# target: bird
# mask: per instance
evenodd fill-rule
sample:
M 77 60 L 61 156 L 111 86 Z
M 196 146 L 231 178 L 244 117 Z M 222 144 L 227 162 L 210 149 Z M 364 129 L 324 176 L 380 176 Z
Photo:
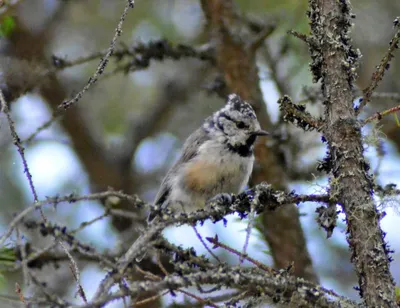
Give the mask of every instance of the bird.
M 148 224 L 157 222 L 167 207 L 176 211 L 189 211 L 205 207 L 209 200 L 220 197 L 225 198 L 231 194 L 236 194 L 245 188 L 249 180 L 254 164 L 254 145 L 258 136 L 265 136 L 269 133 L 262 130 L 254 110 L 249 103 L 242 99 L 239 95 L 233 93 L 228 95 L 225 106 L 205 119 L 202 125 L 187 138 L 183 145 L 180 157 L 167 173 L 162 181 L 158 192 L 153 203 L 154 207 L 148 218 Z M 143 258 L 137 258 L 138 262 Z

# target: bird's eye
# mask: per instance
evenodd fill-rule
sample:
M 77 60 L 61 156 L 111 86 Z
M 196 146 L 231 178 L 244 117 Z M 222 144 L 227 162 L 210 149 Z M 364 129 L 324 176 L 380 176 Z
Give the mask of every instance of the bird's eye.
M 244 122 L 239 122 L 235 125 L 237 125 L 237 128 L 242 129 L 246 127 L 246 126 Z

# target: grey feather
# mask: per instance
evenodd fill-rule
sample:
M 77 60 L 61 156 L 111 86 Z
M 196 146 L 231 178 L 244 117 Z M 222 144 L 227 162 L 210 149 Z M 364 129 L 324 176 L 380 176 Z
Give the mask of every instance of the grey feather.
M 168 197 L 170 193 L 171 189 L 171 183 L 170 179 L 175 175 L 184 164 L 196 157 L 198 148 L 202 144 L 210 138 L 204 129 L 205 128 L 201 127 L 191 134 L 185 142 L 182 148 L 180 157 L 168 172 L 164 178 L 162 182 L 159 190 L 155 198 L 154 205 L 159 206 L 160 210 L 149 214 L 148 221 L 149 222 L 153 221 L 156 216 L 160 214 L 162 210 L 168 206 Z

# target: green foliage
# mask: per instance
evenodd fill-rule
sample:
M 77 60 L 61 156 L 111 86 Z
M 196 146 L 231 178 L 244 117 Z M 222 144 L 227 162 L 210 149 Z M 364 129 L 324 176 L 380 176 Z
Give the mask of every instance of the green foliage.
M 14 266 L 14 265 L 16 261 L 16 257 L 14 248 L 5 247 L 1 247 L 0 250 L 0 268 L 11 267 L 9 266 Z
M 15 19 L 11 16 L 5 16 L 3 20 L 0 25 L 0 37 L 8 37 L 14 30 L 16 26 Z
M 10 268 L 14 266 L 16 261 L 16 257 L 14 248 L 10 248 L 4 246 L 0 248 L 0 268 L 5 269 Z M 0 289 L 4 288 L 6 284 L 6 278 L 2 273 L 0 270 Z

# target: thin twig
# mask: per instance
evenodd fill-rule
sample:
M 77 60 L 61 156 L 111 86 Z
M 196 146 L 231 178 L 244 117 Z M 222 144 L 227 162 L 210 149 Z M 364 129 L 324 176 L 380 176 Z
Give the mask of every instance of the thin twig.
M 86 195 L 81 196 L 77 196 L 73 194 L 63 197 L 59 197 L 49 198 L 43 201 L 38 202 L 25 209 L 21 212 L 9 223 L 7 231 L 0 237 L 0 247 L 4 244 L 8 237 L 9 237 L 16 226 L 22 219 L 30 213 L 37 208 L 42 208 L 43 206 L 50 205 L 63 202 L 74 203 L 79 201 L 100 200 L 109 197 L 117 197 L 130 202 L 134 205 L 140 207 L 144 205 L 144 204 L 137 196 L 133 196 L 125 194 L 121 192 L 113 191 L 104 192 Z
M 8 121 L 9 127 L 13 141 L 13 143 L 17 148 L 20 155 L 25 173 L 33 196 L 34 203 L 38 203 L 38 196 L 35 188 L 33 182 L 32 176 L 29 170 L 24 150 L 25 150 L 21 143 L 21 140 L 18 135 L 15 128 L 15 124 L 11 116 L 10 111 L 4 97 L 2 90 L 0 88 L 0 103 L 2 112 L 4 112 L 6 116 Z M 42 219 L 46 222 L 47 220 L 41 208 L 39 209 Z
M 15 286 L 15 292 L 16 292 L 18 296 L 20 301 L 25 305 L 26 305 L 25 299 L 21 288 L 19 284 L 16 281 Z
M 60 116 L 68 109 L 80 100 L 86 91 L 87 92 L 98 80 L 98 79 L 103 73 L 107 66 L 109 59 L 114 52 L 116 43 L 118 39 L 122 33 L 122 27 L 129 10 L 134 7 L 134 0 L 127 0 L 124 9 L 114 33 L 113 37 L 105 55 L 101 60 L 95 71 L 89 79 L 85 86 L 72 98 L 68 100 L 63 101 L 57 108 L 50 119 L 40 126 L 36 130 L 33 134 L 24 141 L 25 143 L 29 143 L 43 130 L 47 128 Z
M 361 103 L 356 111 L 357 116 L 371 99 L 372 94 L 377 87 L 384 76 L 386 70 L 388 70 L 390 66 L 390 62 L 394 56 L 393 52 L 399 48 L 400 33 L 399 16 L 395 20 L 394 24 L 397 29 L 391 41 L 390 42 L 389 47 L 387 51 L 382 59 L 380 64 L 377 67 L 375 72 L 373 73 L 371 81 L 369 86 L 363 90 L 364 95 Z
M 28 256 L 25 260 L 25 263 L 28 264 L 34 260 L 38 259 L 41 256 L 55 247 L 58 244 L 55 242 L 53 242 L 44 248 L 37 251 L 33 253 L 29 253 L 29 258 Z M 11 270 L 16 270 L 20 269 L 23 264 L 22 261 L 19 265 L 18 262 Z M 23 248 L 19 246 L 19 250 Z M 26 251 L 26 248 L 25 249 Z
M 65 253 L 68 257 L 69 258 L 71 271 L 75 280 L 77 285 L 78 293 L 85 303 L 87 303 L 87 298 L 84 291 L 82 286 L 80 282 L 80 272 L 76 262 L 66 247 L 61 240 L 58 240 L 58 244 L 61 246 Z
M 219 241 L 217 236 L 213 238 L 209 237 L 206 238 L 209 242 L 215 245 L 214 248 L 219 247 L 224 249 L 246 260 L 255 265 L 259 268 L 272 274 L 276 274 L 276 271 L 269 267 L 254 259 L 250 257 L 246 254 L 245 255 L 238 251 L 220 242 Z
M 239 258 L 239 265 L 243 263 L 244 259 L 244 256 L 247 255 L 247 250 L 249 243 L 252 230 L 254 225 L 255 219 L 255 213 L 256 215 L 254 208 L 254 202 L 252 202 L 251 205 L 251 210 L 248 217 L 248 223 L 246 229 L 246 235 L 245 242 L 242 249 L 242 253 Z M 258 199 L 258 195 L 255 199 L 256 200 Z
M 400 105 L 399 105 L 397 106 L 396 106 L 381 112 L 378 112 L 374 115 L 369 117 L 363 121 L 363 123 L 364 125 L 375 120 L 379 121 L 383 119 L 384 116 L 394 113 L 398 111 L 400 111 Z
M 157 264 L 162 272 L 163 272 L 165 276 L 168 276 L 169 274 L 168 272 L 163 265 L 161 261 L 160 255 L 159 251 L 156 255 L 156 258 Z
M 291 30 L 287 31 L 288 34 L 293 36 L 299 39 L 304 42 L 308 45 L 309 45 L 313 42 L 311 42 L 311 38 L 305 34 L 299 32 L 294 30 Z
M 142 269 L 137 265 L 135 265 L 135 269 L 145 277 L 153 281 L 158 281 L 162 280 L 162 278 L 148 271 L 146 271 Z
M 201 235 L 197 229 L 195 225 L 192 226 L 192 227 L 197 237 L 202 244 L 205 249 L 209 252 L 212 257 L 214 257 L 220 264 L 221 260 L 217 257 L 219 256 L 215 255 L 205 242 Z
M 70 234 L 74 234 L 79 232 L 83 230 L 85 228 L 97 222 L 110 215 L 110 213 L 107 209 L 103 214 L 97 217 L 96 217 L 89 221 L 82 222 L 78 228 L 70 232 Z
M 163 296 L 169 293 L 169 291 L 165 291 L 165 292 L 158 294 L 157 294 L 153 296 L 140 301 L 135 302 L 133 305 L 133 307 L 137 307 L 142 305 L 147 304 L 154 301 Z

